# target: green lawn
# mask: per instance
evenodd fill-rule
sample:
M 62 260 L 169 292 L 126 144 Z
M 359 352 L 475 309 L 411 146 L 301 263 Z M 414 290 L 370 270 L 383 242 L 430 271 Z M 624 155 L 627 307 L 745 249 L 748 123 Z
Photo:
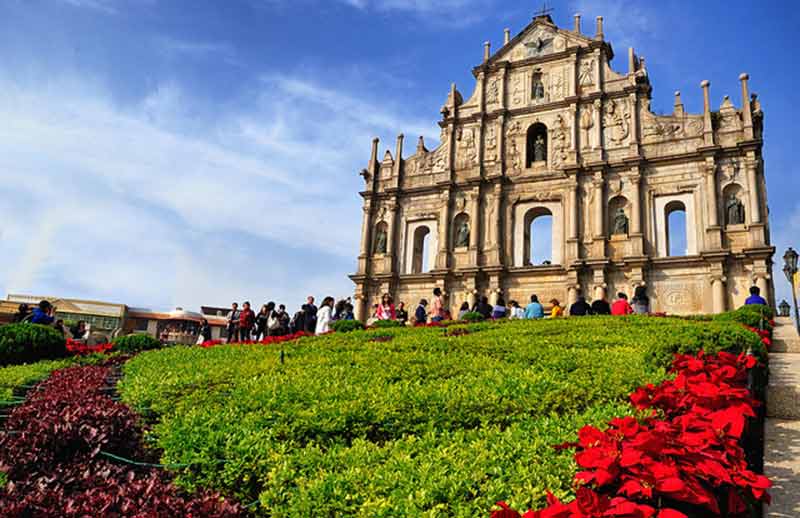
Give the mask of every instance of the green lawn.
M 484 516 L 495 501 L 503 498 L 517 508 L 541 507 L 547 488 L 560 497 L 569 497 L 574 468 L 571 451 L 557 452 L 551 446 L 574 438 L 583 424 L 602 424 L 612 417 L 630 412 L 625 398 L 639 385 L 664 379 L 666 366 L 675 351 L 761 348 L 758 338 L 737 323 L 638 317 L 593 317 L 567 320 L 468 325 L 472 334 L 448 337 L 442 329 L 392 329 L 365 331 L 307 339 L 286 345 L 286 362 L 280 364 L 279 346 L 221 346 L 209 349 L 179 347 L 143 353 L 126 364 L 120 388 L 124 400 L 154 424 L 147 440 L 164 451 L 163 463 L 179 465 L 179 482 L 188 488 L 207 487 L 232 493 L 262 516 L 279 517 L 473 517 Z M 377 336 L 390 336 L 391 341 L 371 341 Z

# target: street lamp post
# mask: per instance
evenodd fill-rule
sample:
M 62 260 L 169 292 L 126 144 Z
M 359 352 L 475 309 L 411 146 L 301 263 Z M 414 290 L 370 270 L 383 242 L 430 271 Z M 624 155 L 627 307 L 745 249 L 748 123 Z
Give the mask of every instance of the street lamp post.
M 795 323 L 799 335 L 800 333 L 800 313 L 798 312 L 797 293 L 797 287 L 795 284 L 795 280 L 798 269 L 798 253 L 790 247 L 783 256 L 784 262 L 783 270 L 791 286 L 795 312 Z

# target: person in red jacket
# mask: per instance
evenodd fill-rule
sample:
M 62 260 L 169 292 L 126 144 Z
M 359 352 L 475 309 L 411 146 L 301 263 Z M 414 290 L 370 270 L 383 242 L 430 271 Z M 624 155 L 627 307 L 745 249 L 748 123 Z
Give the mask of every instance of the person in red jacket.
M 241 341 L 247 341 L 251 339 L 251 334 L 255 321 L 255 314 L 252 310 L 249 302 L 244 302 L 242 312 L 241 310 L 239 321 L 239 332 Z
M 613 304 L 611 310 L 611 315 L 621 316 L 628 315 L 633 313 L 633 307 L 629 304 L 627 294 L 620 292 L 618 295 L 618 299 Z

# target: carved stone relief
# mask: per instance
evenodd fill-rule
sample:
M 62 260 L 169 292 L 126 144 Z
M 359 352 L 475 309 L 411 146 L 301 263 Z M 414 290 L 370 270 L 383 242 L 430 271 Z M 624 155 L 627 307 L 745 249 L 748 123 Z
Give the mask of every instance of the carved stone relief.
M 486 162 L 492 163 L 497 160 L 497 132 L 495 124 L 489 124 L 486 130 L 485 153 L 484 157 Z
M 499 83 L 498 79 L 492 79 L 489 83 L 487 88 L 486 99 L 486 104 L 495 104 L 499 102 Z
M 589 86 L 594 85 L 595 81 L 594 64 L 594 60 L 592 59 L 582 61 L 579 76 L 579 86 Z
M 567 67 L 562 67 L 556 70 L 551 74 L 550 89 L 550 100 L 554 101 L 562 99 L 567 96 L 567 93 L 569 85 L 567 71 Z
M 630 132 L 630 114 L 627 108 L 627 101 L 623 100 L 613 100 L 606 104 L 604 122 L 606 143 L 613 145 L 620 146 L 624 144 L 628 137 Z
M 568 157 L 568 150 L 570 142 L 569 137 L 569 128 L 563 116 L 561 115 L 557 115 L 553 132 L 553 165 L 559 165 L 565 162 Z
M 474 128 L 457 129 L 456 137 L 458 142 L 456 165 L 457 169 L 465 169 L 473 167 L 478 163 L 478 155 L 475 132 Z
M 595 110 L 592 104 L 586 104 L 581 107 L 580 126 L 580 133 L 581 149 L 588 149 L 592 147 L 591 142 L 591 131 L 595 124 Z
M 512 106 L 519 106 L 523 104 L 525 98 L 524 89 L 523 78 L 521 74 L 517 74 L 512 81 L 512 95 L 511 100 Z

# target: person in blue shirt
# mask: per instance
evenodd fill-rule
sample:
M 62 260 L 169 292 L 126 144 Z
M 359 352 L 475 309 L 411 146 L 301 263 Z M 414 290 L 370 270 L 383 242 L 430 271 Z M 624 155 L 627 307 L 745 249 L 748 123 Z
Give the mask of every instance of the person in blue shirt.
M 426 308 L 428 304 L 427 299 L 421 299 L 421 300 L 415 312 L 415 325 L 419 326 L 427 324 L 427 312 Z
M 544 309 L 542 305 L 538 300 L 538 296 L 534 294 L 531 297 L 531 302 L 526 306 L 524 318 L 527 319 L 539 319 L 544 318 Z
M 760 289 L 756 286 L 750 287 L 750 297 L 747 298 L 745 302 L 746 305 L 767 305 L 767 301 L 760 295 Z
M 54 321 L 54 309 L 48 301 L 42 299 L 37 308 L 34 308 L 30 322 L 34 324 L 48 325 L 52 325 Z

